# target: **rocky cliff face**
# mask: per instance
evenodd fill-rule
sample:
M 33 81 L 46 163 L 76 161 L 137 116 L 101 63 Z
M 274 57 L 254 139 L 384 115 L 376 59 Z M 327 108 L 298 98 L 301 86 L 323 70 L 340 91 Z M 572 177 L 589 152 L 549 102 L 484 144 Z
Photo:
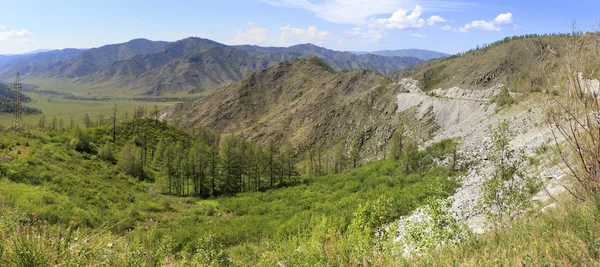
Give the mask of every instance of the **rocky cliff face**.
M 484 216 L 478 211 L 477 206 L 481 195 L 480 187 L 485 177 L 494 171 L 488 159 L 492 143 L 491 136 L 493 129 L 497 126 L 499 121 L 506 120 L 510 122 L 510 129 L 515 135 L 511 142 L 512 147 L 523 150 L 527 156 L 539 157 L 535 151 L 541 146 L 553 145 L 554 135 L 546 123 L 545 102 L 543 93 L 538 93 L 527 96 L 520 94 L 515 95 L 522 100 L 516 104 L 497 111 L 496 105 L 490 103 L 490 99 L 498 94 L 503 84 L 498 84 L 484 90 L 470 90 L 454 87 L 447 89 L 440 89 L 427 93 L 421 92 L 418 81 L 411 79 L 400 80 L 408 89 L 397 95 L 398 113 L 412 111 L 415 121 L 422 122 L 428 113 L 433 114 L 433 121 L 438 127 L 432 134 L 432 138 L 425 142 L 423 146 L 449 138 L 460 138 L 458 155 L 459 164 L 468 168 L 467 174 L 459 179 L 462 184 L 461 188 L 451 197 L 453 204 L 450 210 L 459 221 L 465 221 L 476 232 L 482 232 L 485 228 Z M 543 202 L 550 199 L 550 195 L 555 196 L 565 189 L 559 185 L 564 173 L 560 166 L 548 161 L 542 161 L 540 166 L 527 166 L 528 174 L 537 178 L 547 184 L 549 191 L 542 190 L 535 198 Z

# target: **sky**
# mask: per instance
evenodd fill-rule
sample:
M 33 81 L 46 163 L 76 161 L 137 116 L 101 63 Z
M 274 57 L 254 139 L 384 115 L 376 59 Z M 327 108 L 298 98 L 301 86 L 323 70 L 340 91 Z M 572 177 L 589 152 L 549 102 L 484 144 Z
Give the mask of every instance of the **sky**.
M 0 54 L 17 54 L 39 49 L 89 48 L 141 38 L 153 40 L 175 41 L 192 36 L 206 38 L 230 45 L 249 44 L 264 46 L 288 46 L 301 43 L 310 43 L 341 51 L 369 51 L 419 48 L 454 54 L 510 36 L 532 33 L 570 32 L 572 22 L 576 20 L 579 30 L 596 30 L 600 24 L 600 0 L 491 0 L 487 1 L 403 0 L 172 0 L 18 0 L 1 0 L 0 9 Z

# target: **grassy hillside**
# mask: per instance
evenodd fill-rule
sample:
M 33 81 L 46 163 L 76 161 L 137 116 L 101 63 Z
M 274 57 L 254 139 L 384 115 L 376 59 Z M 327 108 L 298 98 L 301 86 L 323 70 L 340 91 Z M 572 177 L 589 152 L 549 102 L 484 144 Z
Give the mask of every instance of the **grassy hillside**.
M 141 181 L 124 173 L 114 161 L 107 161 L 99 155 L 78 152 L 73 146 L 74 132 L 34 130 L 17 135 L 4 134 L 0 142 L 0 264 L 7 266 L 84 265 L 94 264 L 155 266 L 170 265 L 203 266 L 210 265 L 261 266 L 284 265 L 331 266 L 366 265 L 407 266 L 434 265 L 438 266 L 541 265 L 593 265 L 600 259 L 597 230 L 600 226 L 598 205 L 594 202 L 576 204 L 568 200 L 562 200 L 563 205 L 534 217 L 524 217 L 498 230 L 470 238 L 468 242 L 429 251 L 412 258 L 402 258 L 393 248 L 393 244 L 375 238 L 375 228 L 408 214 L 431 198 L 445 198 L 456 186 L 451 169 L 434 165 L 431 160 L 447 152 L 444 145 L 435 145 L 422 152 L 409 149 L 397 160 L 376 161 L 345 172 L 317 177 L 302 175 L 297 185 L 258 192 L 241 193 L 233 196 L 204 199 L 163 194 L 158 182 Z M 149 120 L 139 122 L 140 127 L 150 127 L 153 140 L 168 135 L 172 142 L 189 140 L 189 135 L 168 125 Z M 136 123 L 130 121 L 119 124 L 117 140 L 111 150 L 116 154 L 129 140 Z M 111 128 L 88 128 L 93 146 L 99 149 L 110 136 Z
M 162 173 L 150 170 L 154 179 L 143 181 L 128 175 L 121 169 L 119 152 L 129 141 L 133 131 L 152 133 L 148 140 L 168 138 L 173 142 L 190 140 L 191 136 L 168 125 L 149 120 L 136 122 L 123 122 L 119 124 L 117 140 L 110 149 L 119 161 L 106 160 L 100 151 L 107 140 L 111 140 L 111 127 L 82 130 L 89 135 L 93 149 L 98 155 L 78 151 L 73 139 L 82 140 L 81 134 L 69 131 L 33 130 L 18 135 L 4 134 L 0 141 L 0 208 L 2 212 L 0 218 L 0 265 L 74 264 L 79 265 L 102 262 L 109 265 L 122 264 L 162 265 L 170 262 L 204 264 L 230 260 L 237 265 L 263 265 L 269 262 L 276 249 L 272 245 L 283 246 L 325 226 L 332 231 L 345 232 L 359 206 L 384 198 L 393 204 L 381 214 L 383 223 L 409 213 L 427 198 L 434 196 L 444 196 L 452 192 L 456 185 L 449 177 L 453 171 L 435 165 L 431 160 L 417 161 L 409 160 L 415 156 L 429 159 L 430 155 L 414 151 L 398 161 L 384 161 L 374 162 L 354 170 L 319 177 L 301 176 L 297 185 L 257 192 L 241 193 L 235 196 L 204 199 L 163 194 L 161 189 Z M 324 260 L 326 254 L 316 255 Z M 146 159 L 150 167 L 152 159 Z
M 14 91 L 4 84 L 0 82 L 0 113 L 10 113 L 14 112 Z M 29 105 L 22 106 L 24 115 L 30 115 L 41 114 L 41 111 L 39 109 L 30 107 Z M 26 95 L 21 93 L 20 96 L 21 101 L 25 104 L 31 102 L 32 99 Z M 4 124 L 0 123 L 0 127 Z M 3 125 L 6 126 L 8 125 Z

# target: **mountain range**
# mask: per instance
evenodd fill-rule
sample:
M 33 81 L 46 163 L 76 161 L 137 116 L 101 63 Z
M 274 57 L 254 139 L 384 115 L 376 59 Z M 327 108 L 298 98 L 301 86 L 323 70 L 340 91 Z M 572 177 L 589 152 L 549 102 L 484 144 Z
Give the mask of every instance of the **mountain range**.
M 426 61 L 433 59 L 447 57 L 451 55 L 449 54 L 429 50 L 415 49 L 400 49 L 398 50 L 383 50 L 368 52 L 360 52 L 354 51 L 350 52 L 358 55 L 369 54 L 384 56 L 415 57 L 420 59 Z
M 32 83 L 44 89 L 61 90 L 60 88 L 46 88 L 47 84 L 66 84 L 70 87 L 78 88 L 80 94 L 115 95 L 131 96 L 136 95 L 161 96 L 167 94 L 192 94 L 218 89 L 238 81 L 250 73 L 279 63 L 297 58 L 317 56 L 336 71 L 359 69 L 367 69 L 387 75 L 421 62 L 424 60 L 409 55 L 423 56 L 429 52 L 420 50 L 406 51 L 400 56 L 393 55 L 359 54 L 335 51 L 310 44 L 304 44 L 287 47 L 262 47 L 246 45 L 230 46 L 202 38 L 191 37 L 174 42 L 166 42 L 137 39 L 125 43 L 109 45 L 90 49 L 65 49 L 31 54 L 0 56 L 0 80 L 8 81 L 19 71 L 25 83 Z
M 401 116 L 411 136 L 421 140 L 429 140 L 441 126 L 448 127 L 460 119 L 467 119 L 487 110 L 488 100 L 504 85 L 514 92 L 540 92 L 547 83 L 547 70 L 555 69 L 567 55 L 569 37 L 548 36 L 511 40 L 456 56 L 423 62 L 391 74 L 393 79 L 373 71 L 361 70 L 334 72 L 322 61 L 312 58 L 277 64 L 264 70 L 253 73 L 241 80 L 201 99 L 167 107 L 160 118 L 187 127 L 205 125 L 227 134 L 238 134 L 261 143 L 273 140 L 280 144 L 288 142 L 303 151 L 317 147 L 328 149 L 341 140 L 348 144 L 358 138 L 365 157 L 380 158 L 397 124 L 400 93 L 407 92 L 405 104 L 410 107 L 403 110 Z M 420 107 L 419 101 L 440 104 L 434 108 Z M 443 90 L 453 91 L 442 97 L 431 96 L 426 93 L 447 92 Z M 454 116 L 454 120 L 436 121 L 436 117 Z M 459 99 L 452 103 L 451 98 Z M 471 108 L 471 104 L 480 108 Z

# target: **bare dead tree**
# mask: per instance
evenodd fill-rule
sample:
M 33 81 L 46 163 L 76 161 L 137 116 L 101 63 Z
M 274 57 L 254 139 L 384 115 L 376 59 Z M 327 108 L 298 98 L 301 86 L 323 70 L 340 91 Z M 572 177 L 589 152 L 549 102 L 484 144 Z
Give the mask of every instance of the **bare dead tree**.
M 565 187 L 571 195 L 580 200 L 588 199 L 590 197 L 596 198 L 600 196 L 600 98 L 597 78 L 599 78 L 598 71 L 598 63 L 600 58 L 599 39 L 596 33 L 586 33 L 570 37 L 569 46 L 559 71 L 550 87 L 554 93 L 550 95 L 548 110 L 548 119 L 553 128 L 553 133 L 558 154 L 568 169 L 568 173 L 573 177 L 573 184 Z

